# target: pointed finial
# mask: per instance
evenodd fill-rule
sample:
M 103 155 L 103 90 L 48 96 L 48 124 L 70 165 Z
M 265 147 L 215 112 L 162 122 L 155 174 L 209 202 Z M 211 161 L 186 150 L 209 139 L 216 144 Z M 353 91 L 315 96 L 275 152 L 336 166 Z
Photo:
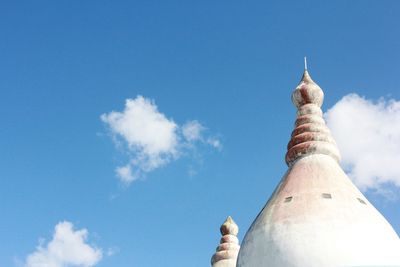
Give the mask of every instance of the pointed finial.
M 220 229 L 222 235 L 219 246 L 217 248 L 215 253 L 212 257 L 211 262 L 212 267 L 236 267 L 237 258 L 240 247 L 239 242 L 237 236 L 239 229 L 237 225 L 233 220 L 231 216 L 229 216 L 221 226 Z
M 304 57 L 304 69 L 306 72 L 308 68 L 307 67 L 307 59 L 308 58 Z
M 236 223 L 234 221 L 231 216 L 228 216 L 224 223 L 221 225 L 220 230 L 222 235 L 226 235 L 228 234 L 235 235 L 235 237 L 238 233 L 238 227 Z
M 307 60 L 304 56 L 304 65 L 305 69 L 303 75 L 299 84 L 294 91 L 292 95 L 292 101 L 295 105 L 298 108 L 303 105 L 311 103 L 315 104 L 320 107 L 322 106 L 323 100 L 324 95 L 322 90 L 312 79 L 307 69 Z

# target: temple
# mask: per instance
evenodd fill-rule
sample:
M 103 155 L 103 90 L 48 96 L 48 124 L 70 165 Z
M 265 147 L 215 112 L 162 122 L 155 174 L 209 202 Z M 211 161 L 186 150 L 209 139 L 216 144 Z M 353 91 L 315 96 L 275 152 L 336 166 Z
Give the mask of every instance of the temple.
M 340 153 L 324 121 L 321 108 L 324 97 L 323 91 L 312 79 L 306 67 L 302 78 L 292 95 L 292 101 L 297 109 L 297 119 L 288 145 L 285 159 L 288 166 L 288 170 L 265 205 L 248 230 L 240 246 L 236 243 L 237 225 L 234 232 L 220 230 L 224 236 L 211 263 L 213 267 L 309 267 L 400 266 L 400 239 L 390 224 L 374 206 L 366 198 L 351 181 L 339 165 Z M 234 224 L 232 219 L 229 224 Z

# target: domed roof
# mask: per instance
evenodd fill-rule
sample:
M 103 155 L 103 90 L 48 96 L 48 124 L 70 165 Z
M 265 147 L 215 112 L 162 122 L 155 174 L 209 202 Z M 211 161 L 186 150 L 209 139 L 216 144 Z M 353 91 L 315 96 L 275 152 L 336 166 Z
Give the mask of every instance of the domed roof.
M 351 266 L 400 266 L 400 239 L 390 224 L 356 187 L 347 176 L 339 165 L 340 155 L 335 143 L 322 117 L 321 107 L 323 99 L 323 91 L 311 78 L 306 69 L 300 83 L 293 93 L 292 100 L 298 110 L 296 124 L 289 143 L 286 159 L 289 168 L 272 195 L 247 232 L 241 246 L 237 263 L 237 267 L 316 267 Z

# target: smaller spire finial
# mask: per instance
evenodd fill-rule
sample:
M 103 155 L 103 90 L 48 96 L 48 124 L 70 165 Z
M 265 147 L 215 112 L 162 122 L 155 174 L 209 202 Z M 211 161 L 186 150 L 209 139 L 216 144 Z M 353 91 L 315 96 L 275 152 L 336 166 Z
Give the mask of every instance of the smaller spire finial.
M 304 69 L 306 72 L 307 68 L 307 59 L 305 55 L 304 60 Z
M 238 229 L 239 230 L 237 225 L 234 221 L 231 216 L 228 216 L 224 223 L 221 225 L 220 230 L 222 235 L 226 235 L 228 234 L 235 235 L 235 237 L 238 233 Z
M 211 262 L 212 267 L 235 267 L 236 265 L 238 253 L 240 248 L 239 241 L 237 237 L 238 231 L 239 230 L 237 224 L 233 220 L 231 216 L 229 216 L 221 226 L 220 230 L 222 235 L 219 246 L 217 247 L 216 252 L 212 257 Z

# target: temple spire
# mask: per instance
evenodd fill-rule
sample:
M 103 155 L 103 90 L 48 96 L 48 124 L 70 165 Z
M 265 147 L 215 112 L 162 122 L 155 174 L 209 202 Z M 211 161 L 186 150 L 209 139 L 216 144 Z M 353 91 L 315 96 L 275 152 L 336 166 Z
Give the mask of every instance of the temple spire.
M 239 243 L 237 236 L 239 229 L 237 225 L 233 220 L 231 216 L 228 216 L 224 223 L 221 225 L 220 230 L 222 237 L 220 241 L 220 245 L 217 247 L 216 252 L 213 256 L 211 260 L 212 267 L 236 267 L 236 263 L 238 254 L 240 248 Z
M 295 124 L 295 128 L 292 133 L 291 139 L 288 145 L 288 150 L 286 154 L 286 163 L 290 166 L 298 159 L 305 156 L 313 154 L 323 154 L 331 156 L 338 162 L 340 161 L 340 154 L 334 140 L 331 136 L 329 129 L 328 129 L 322 116 L 322 112 L 321 107 L 323 103 L 324 95 L 322 90 L 312 79 L 307 69 L 307 63 L 305 57 L 305 69 L 301 81 L 292 94 L 292 102 L 297 108 L 297 118 Z
M 236 267 L 321 267 L 354 266 L 400 266 L 400 239 L 392 227 L 351 181 L 337 162 L 340 155 L 322 116 L 323 91 L 313 80 L 306 69 L 303 76 L 293 93 L 292 100 L 297 109 L 297 118 L 286 156 L 286 161 L 289 167 L 269 199 L 249 228 L 241 244 Z

